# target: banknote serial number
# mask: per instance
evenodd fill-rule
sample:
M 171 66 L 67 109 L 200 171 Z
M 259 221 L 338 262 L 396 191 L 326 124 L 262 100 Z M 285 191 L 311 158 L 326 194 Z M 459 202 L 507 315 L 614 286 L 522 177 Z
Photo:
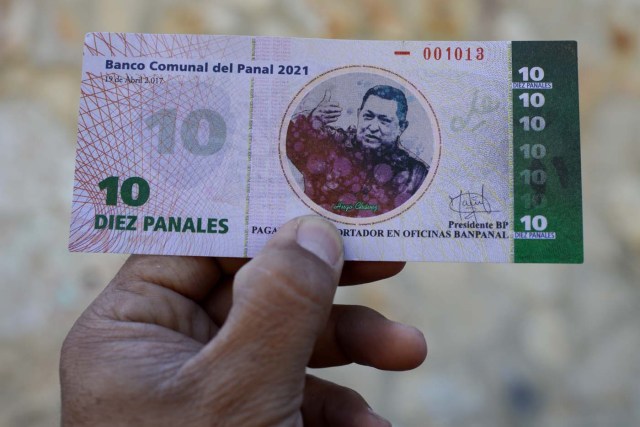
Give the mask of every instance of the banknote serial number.
M 486 57 L 485 49 L 482 47 L 471 48 L 473 47 L 464 48 L 460 47 L 452 48 L 454 47 L 436 47 L 426 46 L 423 51 L 423 58 L 427 61 L 483 61 Z

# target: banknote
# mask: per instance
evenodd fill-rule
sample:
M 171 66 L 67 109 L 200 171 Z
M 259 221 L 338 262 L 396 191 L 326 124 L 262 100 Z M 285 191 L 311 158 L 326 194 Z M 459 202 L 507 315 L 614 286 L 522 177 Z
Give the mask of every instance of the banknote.
M 230 257 L 254 257 L 284 222 L 301 215 L 318 215 L 334 222 L 343 237 L 347 260 L 469 262 L 580 263 L 583 259 L 583 241 L 578 96 L 577 43 L 569 41 L 519 42 L 367 41 L 237 36 L 89 33 L 85 37 L 69 249 L 73 251 Z

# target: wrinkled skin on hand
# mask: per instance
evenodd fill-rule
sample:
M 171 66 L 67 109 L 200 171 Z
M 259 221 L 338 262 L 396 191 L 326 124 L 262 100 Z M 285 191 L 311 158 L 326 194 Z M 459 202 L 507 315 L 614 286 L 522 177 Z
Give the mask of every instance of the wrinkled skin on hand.
M 258 256 L 252 260 L 146 256 L 132 256 L 106 288 L 78 319 L 64 343 L 61 356 L 62 426 L 389 426 L 388 422 L 373 413 L 362 397 L 354 391 L 306 374 L 306 367 L 325 367 L 356 363 L 388 370 L 406 370 L 418 366 L 426 356 L 424 336 L 416 329 L 389 321 L 380 314 L 366 307 L 332 305 L 337 284 L 357 284 L 381 279 L 399 272 L 403 265 L 395 263 L 343 263 L 342 243 L 336 229 L 329 223 L 314 217 L 302 217 L 283 226 Z

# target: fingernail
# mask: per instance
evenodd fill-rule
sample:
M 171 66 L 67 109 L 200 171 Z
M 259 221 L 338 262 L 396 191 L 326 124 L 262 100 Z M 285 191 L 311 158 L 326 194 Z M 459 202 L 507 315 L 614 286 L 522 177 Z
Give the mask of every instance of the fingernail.
M 343 254 L 343 248 L 341 236 L 333 224 L 318 217 L 308 216 L 300 219 L 297 230 L 296 240 L 298 244 L 318 257 L 333 268 L 337 267 L 342 260 Z
M 423 338 L 424 340 L 424 334 L 418 328 L 399 322 L 393 321 L 394 327 L 395 327 L 403 331 L 408 335 L 412 335 Z
M 369 412 L 372 417 L 378 422 L 378 425 L 387 427 L 391 427 L 392 426 L 391 422 L 386 419 L 382 417 L 371 409 L 369 409 Z

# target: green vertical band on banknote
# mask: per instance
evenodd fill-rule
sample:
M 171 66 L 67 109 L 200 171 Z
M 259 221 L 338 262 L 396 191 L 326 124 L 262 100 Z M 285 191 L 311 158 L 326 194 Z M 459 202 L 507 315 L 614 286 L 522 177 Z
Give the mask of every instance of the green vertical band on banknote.
M 508 135 L 508 141 L 513 142 L 514 140 L 514 102 L 511 100 L 508 104 L 508 118 L 509 122 Z M 513 76 L 513 62 L 512 58 L 513 54 L 512 49 L 512 43 L 508 43 L 508 76 Z M 514 166 L 514 145 L 510 143 L 508 159 L 509 164 L 509 168 L 513 176 Z M 515 258 L 515 240 L 512 238 L 510 242 L 510 254 L 509 258 L 510 262 L 514 262 Z M 514 179 L 509 179 L 509 192 L 510 200 L 515 200 L 514 193 Z M 512 203 L 509 210 L 509 219 L 510 217 L 512 230 L 514 222 L 513 219 L 515 217 L 514 204 Z M 512 84 L 513 78 L 510 79 L 510 84 Z
M 582 263 L 584 258 L 583 242 L 580 143 L 578 85 L 577 42 L 512 42 L 513 103 L 514 211 L 515 263 Z

